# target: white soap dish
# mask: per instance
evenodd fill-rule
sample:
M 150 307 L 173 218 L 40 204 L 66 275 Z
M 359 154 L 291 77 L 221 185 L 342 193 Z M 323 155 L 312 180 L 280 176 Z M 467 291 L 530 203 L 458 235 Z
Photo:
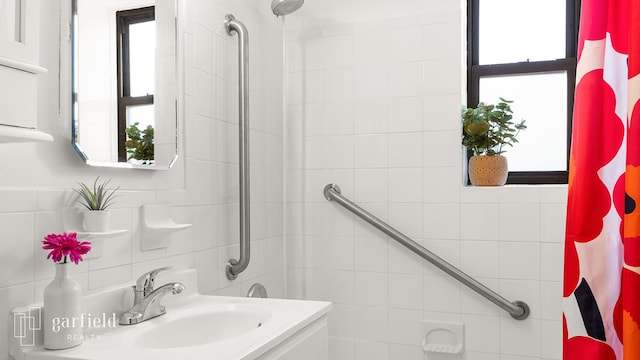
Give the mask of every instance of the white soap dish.
M 147 224 L 145 228 L 148 232 L 157 232 L 157 233 L 177 231 L 189 228 L 192 224 L 179 224 L 170 219 L 166 219 L 168 220 L 159 224 Z
M 460 344 L 456 345 L 442 344 L 425 344 L 423 340 L 423 350 L 426 352 L 442 353 L 455 354 L 460 354 L 462 349 L 462 345 Z
M 183 230 L 193 226 L 190 224 L 182 224 L 174 222 L 170 217 L 170 208 L 166 205 L 143 205 L 142 210 L 143 235 L 142 242 L 142 250 L 150 250 L 168 247 L 171 233 L 175 231 Z
M 424 352 L 431 353 L 447 354 L 456 355 L 464 352 L 464 327 L 463 323 L 436 322 L 437 321 L 422 320 L 423 330 L 423 334 L 422 347 Z

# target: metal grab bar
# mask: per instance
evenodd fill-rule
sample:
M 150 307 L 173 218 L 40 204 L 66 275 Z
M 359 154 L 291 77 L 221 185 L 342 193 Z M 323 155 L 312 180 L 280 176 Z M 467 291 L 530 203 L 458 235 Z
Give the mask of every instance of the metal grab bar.
M 511 302 L 468 275 L 406 236 L 349 200 L 342 196 L 340 189 L 337 184 L 329 184 L 325 186 L 323 193 L 326 199 L 330 201 L 334 201 L 397 241 L 418 255 L 479 294 L 507 312 L 515 319 L 520 320 L 526 319 L 530 314 L 530 308 L 524 301 L 517 301 Z
M 226 15 L 224 24 L 227 32 L 232 37 L 234 32 L 238 34 L 239 67 L 239 221 L 240 255 L 239 260 L 233 259 L 229 260 L 226 267 L 226 274 L 228 279 L 232 280 L 236 279 L 238 275 L 248 267 L 250 259 L 250 188 L 249 171 L 250 167 L 249 158 L 249 90 L 248 73 L 249 69 L 248 46 L 248 33 L 247 29 L 243 23 L 236 20 L 232 14 Z

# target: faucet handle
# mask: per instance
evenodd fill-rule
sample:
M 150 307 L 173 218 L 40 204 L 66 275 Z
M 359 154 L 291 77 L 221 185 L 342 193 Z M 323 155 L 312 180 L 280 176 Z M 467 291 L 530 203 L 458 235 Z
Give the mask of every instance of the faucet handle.
M 157 274 L 162 271 L 172 269 L 171 265 L 166 267 L 158 268 L 150 271 L 140 276 L 136 282 L 135 291 L 139 292 L 143 292 L 144 297 L 154 289 L 154 285 L 155 279 Z

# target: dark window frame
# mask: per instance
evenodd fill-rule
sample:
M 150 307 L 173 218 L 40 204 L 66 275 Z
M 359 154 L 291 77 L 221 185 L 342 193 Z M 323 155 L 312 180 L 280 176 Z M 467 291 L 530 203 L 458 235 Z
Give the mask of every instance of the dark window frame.
M 154 94 L 149 94 L 135 97 L 130 95 L 130 76 L 129 25 L 155 20 L 155 6 L 150 6 L 142 8 L 118 11 L 116 13 L 117 49 L 117 89 L 118 95 L 117 102 L 118 110 L 117 108 L 118 157 L 118 162 L 128 162 L 125 143 L 127 139 L 126 131 L 127 123 L 127 109 L 129 106 L 144 105 L 152 105 L 154 102 Z
M 543 171 L 509 172 L 507 184 L 568 184 L 569 158 L 570 154 L 573 110 L 576 75 L 577 43 L 579 22 L 580 0 L 566 0 L 566 33 L 565 58 L 555 60 L 479 65 L 479 10 L 480 0 L 467 0 L 467 104 L 471 107 L 477 106 L 479 99 L 479 86 L 480 78 L 505 75 L 520 75 L 566 71 L 567 75 L 567 171 Z M 472 152 L 468 151 L 467 158 L 471 158 Z

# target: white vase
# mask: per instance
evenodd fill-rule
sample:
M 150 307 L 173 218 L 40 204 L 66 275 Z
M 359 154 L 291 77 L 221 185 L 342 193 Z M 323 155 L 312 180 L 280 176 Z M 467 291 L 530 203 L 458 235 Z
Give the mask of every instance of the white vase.
M 109 224 L 110 210 L 91 210 L 85 209 L 83 219 L 84 230 L 87 232 L 96 232 L 103 233 L 109 231 Z
M 45 288 L 43 297 L 44 303 L 43 309 L 44 345 L 46 349 L 56 350 L 70 348 L 80 345 L 83 341 L 82 317 L 81 300 L 82 293 L 81 288 L 78 282 L 70 278 L 68 274 L 70 266 L 75 265 L 72 263 L 55 263 L 56 273 L 52 282 Z

